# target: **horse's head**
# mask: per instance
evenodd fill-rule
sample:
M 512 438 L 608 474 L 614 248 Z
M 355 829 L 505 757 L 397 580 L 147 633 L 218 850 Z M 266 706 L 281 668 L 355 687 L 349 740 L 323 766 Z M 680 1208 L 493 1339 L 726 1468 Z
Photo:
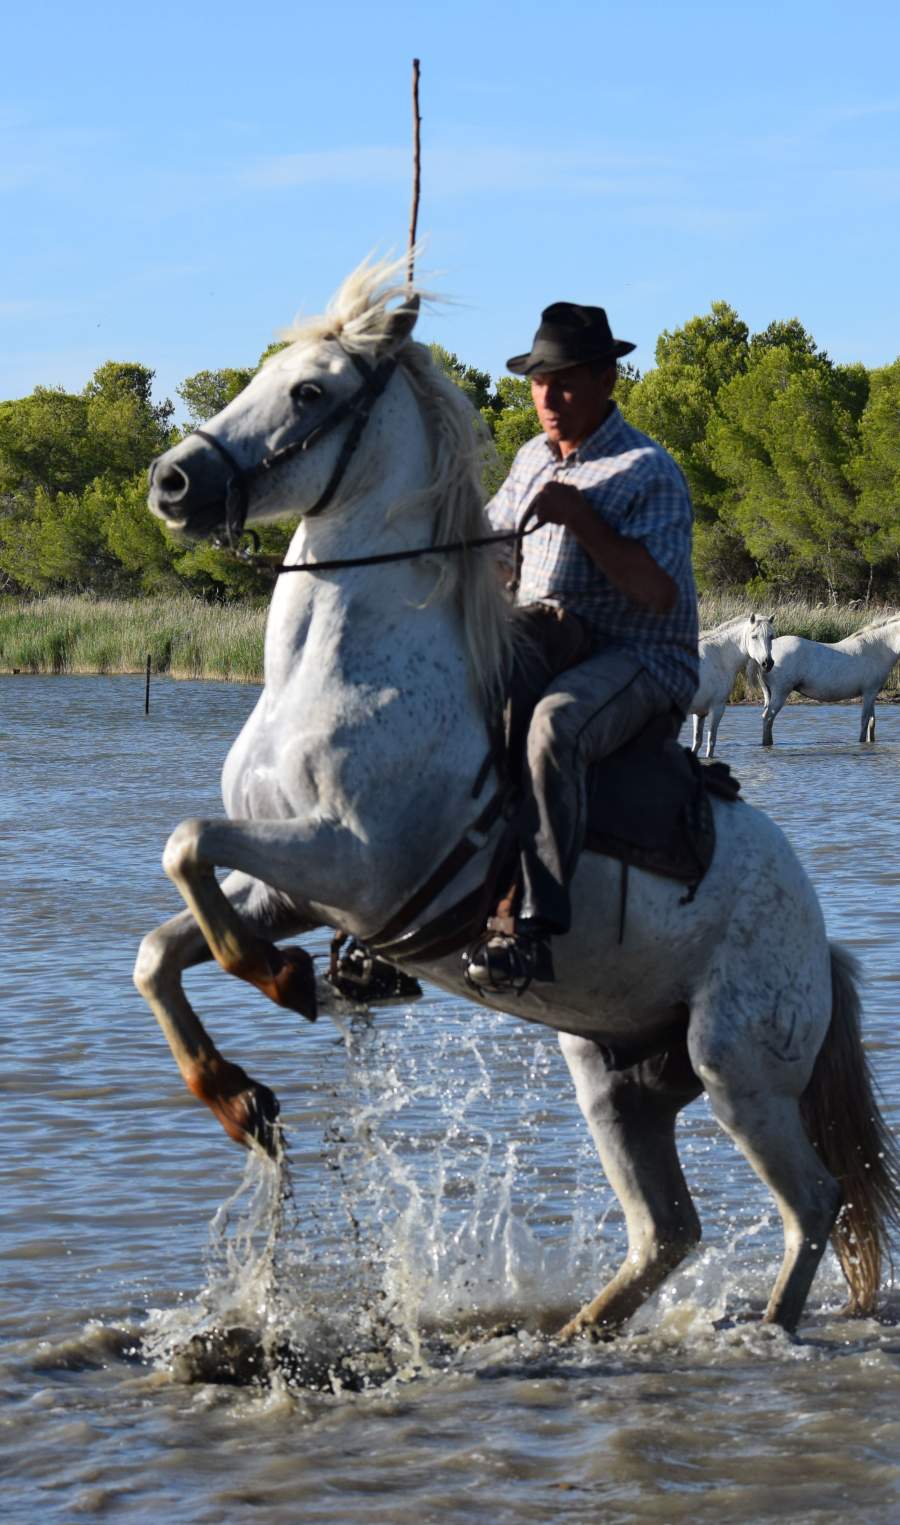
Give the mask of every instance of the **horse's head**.
M 773 669 L 772 646 L 774 635 L 774 617 L 751 613 L 747 625 L 745 639 L 745 647 L 748 657 L 754 660 L 764 672 L 769 672 Z
M 395 374 L 398 350 L 410 336 L 418 315 L 419 299 L 404 292 L 401 305 L 389 308 L 382 302 L 373 323 L 371 306 L 363 315 L 369 323 L 337 318 L 331 332 L 323 319 L 270 358 L 243 391 L 203 428 L 196 430 L 151 463 L 148 505 L 169 527 L 194 539 L 223 530 L 231 542 L 239 538 L 246 522 L 290 514 L 311 517 L 323 511 L 335 499 L 370 416 Z

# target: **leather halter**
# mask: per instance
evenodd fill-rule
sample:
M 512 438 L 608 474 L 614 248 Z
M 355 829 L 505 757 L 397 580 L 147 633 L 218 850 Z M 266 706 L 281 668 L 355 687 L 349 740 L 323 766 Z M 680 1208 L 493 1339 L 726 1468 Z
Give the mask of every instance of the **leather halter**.
M 398 363 L 394 355 L 385 356 L 374 366 L 335 340 L 363 377 L 362 383 L 349 397 L 338 403 L 300 438 L 290 441 L 252 466 L 242 467 L 221 440 L 201 428 L 193 431 L 222 457 L 229 469 L 225 500 L 225 536 L 230 547 L 235 548 L 242 535 L 249 506 L 249 486 L 253 480 L 268 473 L 298 453 L 310 449 L 348 418 L 353 420 L 329 479 L 316 503 L 304 511 L 303 518 L 318 515 L 333 498 L 343 478 L 375 403 L 385 389 Z

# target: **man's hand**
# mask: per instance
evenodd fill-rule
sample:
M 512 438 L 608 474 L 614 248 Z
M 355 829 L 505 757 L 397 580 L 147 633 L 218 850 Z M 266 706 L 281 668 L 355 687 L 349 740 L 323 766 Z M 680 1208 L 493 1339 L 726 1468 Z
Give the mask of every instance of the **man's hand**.
M 573 530 L 591 511 L 577 488 L 558 481 L 552 481 L 545 484 L 532 501 L 530 510 L 539 525 L 550 523 L 563 525 Z
M 576 487 L 552 480 L 544 486 L 531 502 L 530 509 L 538 524 L 554 523 L 566 527 L 612 584 L 636 605 L 658 615 L 667 614 L 676 606 L 678 591 L 674 581 L 654 560 L 640 541 L 622 536 L 609 525 Z

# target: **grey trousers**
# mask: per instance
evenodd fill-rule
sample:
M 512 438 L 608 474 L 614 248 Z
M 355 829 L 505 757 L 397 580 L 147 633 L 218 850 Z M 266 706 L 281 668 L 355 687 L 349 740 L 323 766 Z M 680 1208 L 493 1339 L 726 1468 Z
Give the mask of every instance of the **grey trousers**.
M 542 694 L 534 709 L 527 732 L 522 805 L 519 819 L 523 889 L 519 921 L 546 933 L 566 933 L 571 923 L 569 886 L 584 840 L 586 825 L 586 781 L 589 765 L 624 745 L 658 715 L 672 716 L 672 735 L 676 735 L 680 720 L 667 693 L 631 653 L 613 646 L 603 648 L 555 676 L 538 644 L 524 643 L 516 652 L 513 686 L 513 709 L 537 691 Z

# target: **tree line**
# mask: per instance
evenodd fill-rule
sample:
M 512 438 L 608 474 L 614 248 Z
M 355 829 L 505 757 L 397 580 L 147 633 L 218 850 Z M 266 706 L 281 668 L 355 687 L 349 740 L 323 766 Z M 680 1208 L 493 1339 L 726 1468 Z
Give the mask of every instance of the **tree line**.
M 900 360 L 878 369 L 834 363 L 797 319 L 774 322 L 754 335 L 730 305 L 716 301 L 709 312 L 659 336 L 654 367 L 642 375 L 631 365 L 620 366 L 616 397 L 627 420 L 666 446 L 687 477 L 695 508 L 695 569 L 700 590 L 742 589 L 754 602 L 791 595 L 834 603 L 864 598 L 900 603 Z M 187 416 L 177 428 L 173 403 L 153 404 L 153 371 L 141 364 L 111 361 L 98 368 L 80 393 L 40 386 L 24 399 L 0 403 L 0 589 L 12 594 L 60 591 L 116 596 L 183 590 L 208 598 L 264 597 L 270 585 L 254 568 L 210 544 L 181 544 L 146 510 L 146 468 L 152 458 L 236 397 L 276 346 L 269 346 L 256 366 L 198 372 L 176 388 Z M 462 388 L 483 420 L 496 449 L 484 472 L 486 494 L 499 486 L 517 449 L 539 429 L 526 380 L 506 376 L 497 381 L 436 344 L 430 347 L 436 363 Z M 260 530 L 265 551 L 282 555 L 294 526 L 283 522 Z

